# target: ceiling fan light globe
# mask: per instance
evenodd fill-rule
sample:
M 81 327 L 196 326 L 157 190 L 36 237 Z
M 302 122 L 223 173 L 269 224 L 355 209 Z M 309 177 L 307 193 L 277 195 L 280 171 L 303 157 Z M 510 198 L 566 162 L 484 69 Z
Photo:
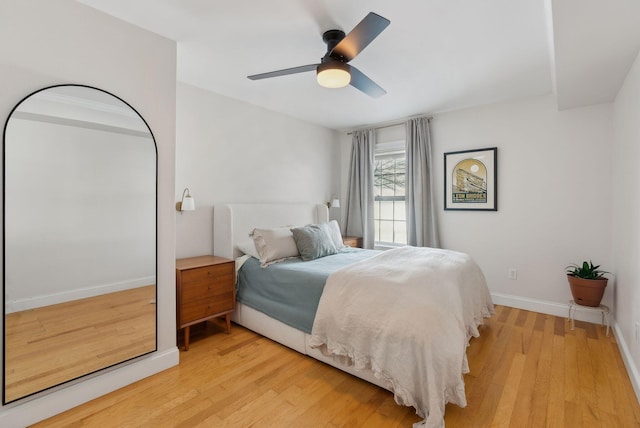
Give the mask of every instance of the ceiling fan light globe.
M 327 64 L 321 64 L 317 69 L 317 80 L 320 85 L 327 88 L 340 88 L 349 84 L 351 80 L 351 76 L 349 71 L 349 67 L 347 64 L 337 63 L 331 63 Z

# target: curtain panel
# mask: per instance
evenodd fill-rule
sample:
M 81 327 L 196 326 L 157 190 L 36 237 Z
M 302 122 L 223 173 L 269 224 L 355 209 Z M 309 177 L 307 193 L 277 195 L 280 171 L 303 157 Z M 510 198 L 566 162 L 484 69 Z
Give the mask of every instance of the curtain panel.
M 345 229 L 346 236 L 361 236 L 363 240 L 363 248 L 373 249 L 375 240 L 374 217 L 374 198 L 373 194 L 374 182 L 374 154 L 376 134 L 374 129 L 356 130 L 352 134 L 352 145 L 348 186 Z
M 433 186 L 433 173 L 431 151 L 431 142 L 429 120 L 425 117 L 408 120 L 406 124 L 406 154 L 407 158 L 406 171 L 406 203 L 407 241 L 408 245 L 439 248 L 439 237 L 437 224 Z

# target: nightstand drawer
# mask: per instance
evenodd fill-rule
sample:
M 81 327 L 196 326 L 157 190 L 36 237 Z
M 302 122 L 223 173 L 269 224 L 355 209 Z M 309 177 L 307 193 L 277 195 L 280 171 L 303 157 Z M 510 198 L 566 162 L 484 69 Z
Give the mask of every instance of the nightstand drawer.
M 221 296 L 229 293 L 233 293 L 233 276 L 229 275 L 228 279 L 222 278 L 221 280 L 217 281 L 198 283 L 190 284 L 192 283 L 182 283 L 182 291 L 181 300 L 184 304 L 195 300 L 206 299 L 211 299 L 216 300 Z
M 182 273 L 181 284 L 181 299 L 183 303 L 204 298 L 214 298 L 222 294 L 233 292 L 234 284 L 234 264 L 219 265 L 187 270 Z
M 209 299 L 202 299 L 189 302 L 183 302 L 181 314 L 180 324 L 184 325 L 196 321 L 206 319 L 214 315 L 231 310 L 235 307 L 234 296 L 232 291 L 225 294 L 220 295 L 217 299 L 213 300 Z
M 234 263 L 224 263 L 226 264 L 221 264 L 185 270 L 182 273 L 182 283 L 199 283 L 208 282 L 217 279 L 223 278 L 234 274 Z

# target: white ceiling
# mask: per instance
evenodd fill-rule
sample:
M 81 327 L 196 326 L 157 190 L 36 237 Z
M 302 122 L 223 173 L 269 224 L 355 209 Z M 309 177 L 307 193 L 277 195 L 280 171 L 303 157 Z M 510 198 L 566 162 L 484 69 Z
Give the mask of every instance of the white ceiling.
M 333 129 L 344 129 L 393 121 L 424 113 L 429 114 L 530 96 L 557 93 L 559 108 L 565 108 L 612 101 L 640 48 L 640 1 L 636 0 L 322 0 L 242 0 L 224 1 L 198 0 L 77 0 L 85 4 L 176 41 L 178 45 L 178 80 Z M 247 80 L 248 75 L 319 62 L 326 50 L 321 34 L 328 29 L 341 29 L 348 33 L 370 10 L 391 20 L 390 26 L 351 62 L 388 92 L 379 99 L 371 98 L 350 86 L 339 89 L 326 89 L 318 85 L 312 72 L 255 81 Z

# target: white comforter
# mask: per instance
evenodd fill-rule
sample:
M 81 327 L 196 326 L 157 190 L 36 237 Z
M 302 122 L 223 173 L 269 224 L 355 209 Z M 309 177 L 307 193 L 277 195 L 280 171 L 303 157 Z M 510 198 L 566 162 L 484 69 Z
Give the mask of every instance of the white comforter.
M 403 247 L 381 253 L 371 258 L 336 271 L 328 279 L 321 297 L 313 327 L 310 345 L 357 369 L 371 369 L 377 377 L 387 381 L 398 404 L 414 407 L 418 415 L 426 419 L 417 425 L 429 427 L 443 427 L 445 404 L 451 402 L 462 407 L 466 406 L 463 376 L 468 370 L 466 348 L 471 337 L 479 335 L 478 328 L 484 318 L 493 314 L 493 305 L 482 271 L 468 255 L 452 251 L 429 248 Z

